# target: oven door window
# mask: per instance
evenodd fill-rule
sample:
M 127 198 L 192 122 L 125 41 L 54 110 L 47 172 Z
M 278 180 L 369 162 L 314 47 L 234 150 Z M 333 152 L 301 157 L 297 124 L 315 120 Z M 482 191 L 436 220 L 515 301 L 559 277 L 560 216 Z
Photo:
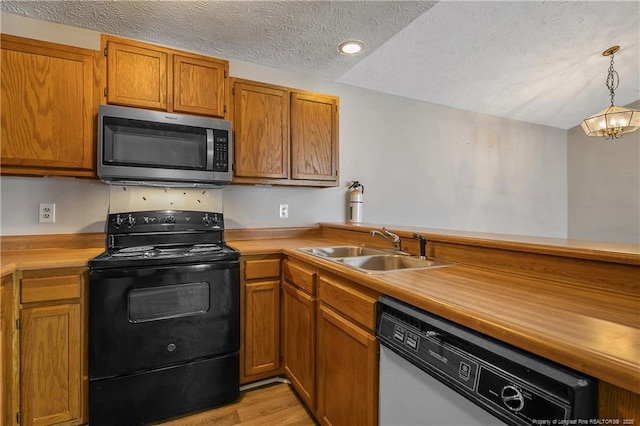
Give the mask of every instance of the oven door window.
M 209 284 L 205 282 L 198 282 L 140 289 L 134 289 L 128 293 L 129 323 L 141 323 L 166 319 L 189 316 L 204 314 L 209 310 L 210 304 Z
M 137 120 L 109 117 L 104 117 L 104 143 L 103 150 L 104 162 L 113 165 L 187 169 L 198 170 L 207 170 L 207 129 L 174 124 L 152 123 Z

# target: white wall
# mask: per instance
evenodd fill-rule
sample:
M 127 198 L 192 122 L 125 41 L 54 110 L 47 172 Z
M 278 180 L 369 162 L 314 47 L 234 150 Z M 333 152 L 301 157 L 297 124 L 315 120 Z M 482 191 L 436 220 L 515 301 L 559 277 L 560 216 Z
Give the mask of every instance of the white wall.
M 340 96 L 340 187 L 321 189 L 231 185 L 223 189 L 224 211 L 228 227 L 267 227 L 312 225 L 316 223 L 346 221 L 347 181 L 358 179 L 365 185 L 364 221 L 377 223 L 542 236 L 564 237 L 567 233 L 567 131 L 479 114 L 383 94 L 314 78 L 309 76 L 231 60 L 230 75 Z M 37 222 L 37 206 L 43 193 L 51 193 L 54 203 L 62 193 L 50 192 L 48 178 L 2 178 L 2 234 L 47 233 Z M 69 223 L 78 223 L 78 227 L 47 226 L 48 233 L 67 232 L 93 232 L 104 219 L 109 198 L 102 184 L 70 179 L 73 190 L 63 190 L 64 195 L 75 199 L 65 201 L 65 205 L 91 205 L 102 211 L 69 212 Z M 100 42 L 98 33 L 2 13 L 2 32 L 93 48 Z M 278 219 L 278 204 L 289 204 L 289 219 Z M 83 214 L 83 220 L 74 219 L 75 214 Z
M 624 135 L 615 141 L 586 136 L 578 125 L 568 131 L 568 236 L 572 238 L 605 241 L 626 242 L 640 244 L 640 132 Z M 631 108 L 640 109 L 640 100 L 630 105 Z

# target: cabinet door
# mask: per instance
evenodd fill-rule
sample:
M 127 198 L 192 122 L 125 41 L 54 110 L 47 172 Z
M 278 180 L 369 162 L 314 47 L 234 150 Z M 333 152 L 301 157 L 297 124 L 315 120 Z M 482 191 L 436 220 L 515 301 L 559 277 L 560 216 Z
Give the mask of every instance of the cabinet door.
M 28 308 L 21 310 L 21 349 L 21 409 L 22 425 L 43 425 L 80 419 L 81 413 L 81 354 L 80 307 L 78 303 Z
M 378 398 L 378 344 L 374 336 L 354 324 L 326 306 L 321 306 L 319 310 L 318 328 L 318 417 L 324 425 L 377 425 Z
M 286 373 L 294 386 L 309 408 L 314 411 L 316 407 L 315 398 L 315 299 L 307 293 L 285 282 L 283 286 L 283 339 L 284 365 Z
M 174 112 L 188 113 L 218 117 L 225 117 L 225 86 L 227 67 L 225 61 L 218 60 L 211 58 L 195 58 L 173 54 L 173 61 L 174 82 L 173 93 L 174 104 L 172 108 Z
M 289 140 L 289 95 L 287 91 L 262 85 L 243 83 L 234 83 L 234 168 L 234 176 L 241 178 L 259 178 L 282 179 L 288 178 L 289 160 L 288 152 Z
M 244 355 L 244 375 L 248 376 L 276 370 L 280 367 L 280 280 L 262 281 L 245 284 L 245 307 L 244 312 L 245 318 Z
M 291 179 L 337 181 L 337 144 L 338 132 L 337 125 L 338 98 L 334 97 L 316 94 L 308 94 L 293 92 L 291 98 Z
M 94 51 L 16 37 L 2 34 L 2 48 L 1 98 L 1 156 L 3 174 L 31 175 L 94 176 L 94 122 L 98 101 Z
M 163 110 L 167 109 L 168 79 L 167 74 L 167 53 L 133 42 L 124 43 L 113 41 L 107 41 L 107 102 L 111 104 Z

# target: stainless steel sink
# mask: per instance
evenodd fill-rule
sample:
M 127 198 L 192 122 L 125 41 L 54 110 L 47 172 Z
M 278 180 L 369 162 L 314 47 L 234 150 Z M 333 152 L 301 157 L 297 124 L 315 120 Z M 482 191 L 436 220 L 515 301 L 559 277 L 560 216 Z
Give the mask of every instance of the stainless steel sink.
M 340 258 L 375 255 L 389 253 L 389 252 L 381 249 L 377 249 L 364 246 L 337 246 L 333 247 L 302 248 L 298 250 L 317 256 L 332 258 Z
M 377 255 L 346 258 L 339 259 L 339 261 L 349 266 L 369 272 L 382 272 L 406 269 L 431 268 L 437 267 L 450 266 L 456 263 L 433 259 L 422 259 L 405 255 L 387 254 L 385 255 Z
M 380 273 L 400 270 L 432 268 L 455 265 L 457 263 L 433 259 L 422 259 L 397 252 L 363 246 L 333 246 L 329 247 L 323 247 L 301 248 L 297 250 L 313 255 L 360 270 L 366 273 Z

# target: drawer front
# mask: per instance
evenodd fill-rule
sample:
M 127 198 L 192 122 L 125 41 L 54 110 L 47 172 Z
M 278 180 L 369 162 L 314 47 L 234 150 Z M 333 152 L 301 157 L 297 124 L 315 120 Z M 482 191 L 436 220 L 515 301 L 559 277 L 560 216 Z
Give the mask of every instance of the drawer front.
M 253 260 L 245 260 L 244 270 L 245 274 L 245 279 L 248 280 L 262 278 L 280 278 L 280 259 L 259 259 Z
M 44 302 L 49 301 L 61 300 L 79 298 L 81 293 L 81 282 L 79 275 L 66 275 L 62 276 L 41 277 L 33 278 L 24 278 L 21 280 L 20 301 L 22 303 Z
M 317 270 L 310 268 L 298 263 L 293 262 L 289 260 L 284 260 L 283 269 L 284 279 L 312 295 L 315 295 L 316 291 L 316 284 Z
M 375 330 L 376 314 L 376 298 L 361 292 L 355 288 L 347 281 L 340 280 L 324 276 L 320 276 L 319 283 L 319 297 L 321 301 L 333 307 L 343 314 L 351 318 L 370 331 Z

